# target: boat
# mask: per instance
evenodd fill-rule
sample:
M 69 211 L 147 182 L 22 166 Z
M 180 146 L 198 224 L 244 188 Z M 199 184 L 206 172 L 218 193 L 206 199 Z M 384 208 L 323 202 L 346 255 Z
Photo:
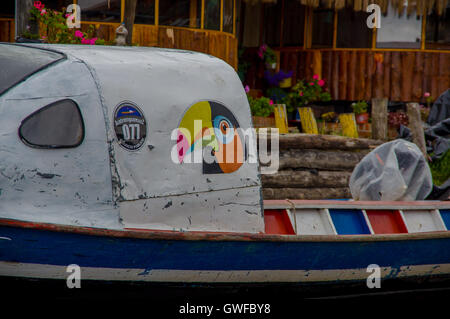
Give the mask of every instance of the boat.
M 70 45 L 18 44 L 0 44 L 0 66 L 10 76 L 0 79 L 1 188 L 0 203 L 0 277 L 4 280 L 10 279 L 67 281 L 72 264 L 80 268 L 82 282 L 98 282 L 196 285 L 286 285 L 302 287 L 311 284 L 367 283 L 375 269 L 379 269 L 379 281 L 409 278 L 447 278 L 450 274 L 450 201 L 434 201 L 262 200 L 259 163 L 251 160 L 257 137 L 251 130 L 243 132 L 239 128 L 252 128 L 246 93 L 234 69 L 223 61 L 205 54 L 166 49 Z M 219 158 L 228 154 L 234 154 L 227 162 Z

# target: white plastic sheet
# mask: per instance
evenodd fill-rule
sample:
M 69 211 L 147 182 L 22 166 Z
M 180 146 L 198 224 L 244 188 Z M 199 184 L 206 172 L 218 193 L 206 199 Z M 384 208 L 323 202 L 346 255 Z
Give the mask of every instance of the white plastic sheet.
M 350 179 L 350 189 L 354 200 L 398 201 L 407 201 L 422 200 L 426 198 L 432 189 L 432 178 L 430 169 L 424 156 L 416 145 L 407 141 L 400 139 L 394 141 L 382 144 L 367 155 L 362 160 L 355 168 Z

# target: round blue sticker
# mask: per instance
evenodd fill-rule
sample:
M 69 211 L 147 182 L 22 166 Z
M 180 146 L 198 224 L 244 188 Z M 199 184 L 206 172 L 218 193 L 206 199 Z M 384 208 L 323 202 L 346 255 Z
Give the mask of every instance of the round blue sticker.
M 118 143 L 126 149 L 132 151 L 140 149 L 144 143 L 146 138 L 147 126 L 143 113 L 134 103 L 126 101 L 127 102 L 122 102 L 116 107 L 114 115 L 114 128 Z

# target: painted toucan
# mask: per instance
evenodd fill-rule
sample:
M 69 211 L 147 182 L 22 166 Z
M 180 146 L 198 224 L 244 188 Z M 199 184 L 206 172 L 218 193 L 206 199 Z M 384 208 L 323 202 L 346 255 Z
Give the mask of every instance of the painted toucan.
M 243 162 L 245 157 L 243 144 L 238 131 L 239 125 L 238 121 L 229 109 L 220 103 L 211 101 L 202 101 L 194 104 L 187 110 L 183 116 L 178 129 L 177 143 L 178 159 L 181 164 L 189 154 L 190 156 L 195 151 L 202 150 L 202 156 L 203 174 L 210 174 L 231 173 L 239 169 Z M 211 155 L 214 160 L 206 160 L 203 155 L 206 148 L 211 151 Z

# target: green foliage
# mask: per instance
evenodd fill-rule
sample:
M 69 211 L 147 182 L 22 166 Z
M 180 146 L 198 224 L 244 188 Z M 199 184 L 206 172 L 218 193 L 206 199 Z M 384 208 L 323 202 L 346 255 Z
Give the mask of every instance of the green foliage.
M 351 108 L 352 106 L 353 111 L 355 114 L 359 114 L 366 113 L 368 108 L 368 106 L 367 102 L 361 100 L 361 101 L 356 102 L 352 103 Z
M 303 80 L 299 81 L 296 85 L 291 88 L 291 92 L 287 95 L 283 102 L 287 107 L 287 111 L 290 112 L 294 111 L 298 107 L 302 107 L 306 106 L 311 103 L 315 102 L 324 101 L 330 101 L 331 97 L 329 93 L 323 89 L 324 84 L 324 80 L 319 80 L 317 75 L 315 75 L 313 80 L 307 82 Z
M 268 46 L 266 46 L 266 51 L 265 49 L 264 57 L 265 63 L 272 64 L 272 63 L 276 63 L 277 61 L 275 52 Z
M 95 32 L 95 27 L 92 25 L 89 26 L 86 32 L 83 32 L 69 28 L 66 20 L 69 15 L 66 12 L 64 7 L 61 12 L 45 8 L 45 5 L 39 1 L 35 1 L 34 6 L 30 11 L 31 15 L 30 19 L 37 22 L 40 27 L 43 40 L 48 43 L 75 44 L 105 44 L 105 40 L 92 37 Z M 39 35 L 26 32 L 21 36 L 32 39 L 38 39 Z
M 450 150 L 447 150 L 445 154 L 443 154 L 441 158 L 432 162 L 429 163 L 429 164 L 433 179 L 433 183 L 438 186 L 442 185 L 445 182 L 450 178 Z
M 249 104 L 250 106 L 251 114 L 254 116 L 261 116 L 266 117 L 273 113 L 274 109 L 273 102 L 268 98 L 267 97 L 253 98 L 249 95 L 247 95 Z

